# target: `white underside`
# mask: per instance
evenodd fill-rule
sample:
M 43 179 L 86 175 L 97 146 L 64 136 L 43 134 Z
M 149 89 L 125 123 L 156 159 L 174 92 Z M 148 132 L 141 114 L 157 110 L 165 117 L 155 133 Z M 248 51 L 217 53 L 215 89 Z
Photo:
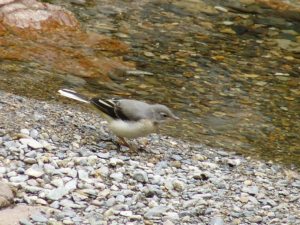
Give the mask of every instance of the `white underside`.
M 108 127 L 111 132 L 118 136 L 128 138 L 136 138 L 146 136 L 154 132 L 156 128 L 154 124 L 149 120 L 141 120 L 137 122 L 131 122 L 119 120 L 108 121 Z

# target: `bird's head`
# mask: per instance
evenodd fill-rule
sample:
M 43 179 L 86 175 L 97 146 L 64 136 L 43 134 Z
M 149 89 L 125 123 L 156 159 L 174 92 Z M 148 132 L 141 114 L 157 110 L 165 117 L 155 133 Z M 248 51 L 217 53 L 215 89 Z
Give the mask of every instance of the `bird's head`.
M 178 120 L 181 118 L 175 116 L 170 110 L 169 108 L 163 105 L 157 104 L 156 105 L 152 105 L 151 108 L 153 109 L 155 118 L 157 122 L 163 122 L 169 119 Z

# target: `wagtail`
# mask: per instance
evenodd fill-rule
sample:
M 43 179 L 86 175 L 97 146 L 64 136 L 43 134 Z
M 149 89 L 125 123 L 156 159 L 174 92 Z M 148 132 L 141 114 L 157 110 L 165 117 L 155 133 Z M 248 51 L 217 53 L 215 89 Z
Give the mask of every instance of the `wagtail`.
M 144 102 L 139 101 L 135 100 L 125 99 L 105 99 L 94 97 L 95 98 L 90 98 L 84 95 L 78 93 L 72 90 L 65 89 L 57 91 L 62 95 L 66 97 L 80 101 L 88 104 L 98 111 L 101 115 L 108 123 L 108 129 L 112 132 L 123 142 L 121 144 L 128 147 L 133 150 L 137 151 L 137 148 L 129 145 L 124 138 L 136 138 L 146 136 L 156 131 L 159 124 L 169 119 L 179 119 L 165 105 L 157 104 L 150 105 Z

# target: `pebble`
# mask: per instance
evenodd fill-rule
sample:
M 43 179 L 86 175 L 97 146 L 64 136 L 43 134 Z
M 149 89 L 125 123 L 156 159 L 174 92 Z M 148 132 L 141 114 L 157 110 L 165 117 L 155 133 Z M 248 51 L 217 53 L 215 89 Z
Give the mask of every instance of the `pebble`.
M 184 182 L 183 181 L 175 180 L 173 183 L 174 189 L 180 192 L 182 192 L 185 188 L 186 186 Z
M 150 219 L 154 217 L 162 215 L 164 212 L 165 214 L 166 208 L 163 206 L 156 206 L 158 207 L 154 207 L 150 209 L 146 212 L 144 216 L 146 219 Z
M 44 223 L 48 221 L 48 220 L 45 216 L 40 213 L 35 213 L 37 214 L 32 214 L 30 217 L 33 221 L 38 222 L 44 222 Z
M 22 134 L 29 135 L 30 133 L 28 129 L 21 129 L 21 131 L 20 131 Z
M 32 129 L 30 132 L 30 137 L 33 138 L 37 138 L 39 133 L 36 129 Z
M 139 182 L 146 183 L 148 182 L 148 177 L 146 172 L 142 170 L 136 170 L 133 175 L 133 178 Z
M 36 159 L 32 158 L 25 158 L 24 161 L 25 163 L 30 164 L 35 164 L 36 163 Z
M 16 204 L 25 204 L 35 206 L 46 207 L 38 213 L 34 213 L 28 220 L 22 220 L 19 224 L 50 224 L 54 225 L 71 224 L 88 224 L 93 222 L 101 224 L 212 224 L 216 225 L 229 224 L 289 223 L 294 224 L 300 223 L 300 219 L 296 216 L 300 209 L 299 199 L 300 177 L 296 171 L 292 179 L 288 178 L 285 168 L 250 159 L 246 160 L 241 156 L 210 148 L 193 146 L 187 147 L 188 143 L 168 137 L 159 136 L 159 144 L 153 144 L 157 136 L 150 136 L 147 146 L 151 151 L 137 155 L 129 155 L 125 152 L 113 150 L 114 144 L 99 138 L 99 142 L 112 147 L 108 153 L 106 149 L 84 141 L 86 135 L 78 134 L 79 124 L 69 130 L 71 139 L 61 134 L 60 138 L 54 135 L 56 128 L 50 126 L 46 133 L 38 128 L 37 124 L 31 127 L 27 124 L 27 129 L 32 139 L 26 138 L 25 142 L 2 138 L 1 146 L 7 155 L 0 163 L 0 175 L 3 181 L 14 187 L 18 187 L 15 199 Z M 28 144 L 28 139 L 40 143 L 55 144 L 55 149 L 43 147 L 34 148 Z M 98 121 L 100 117 L 94 118 L 93 114 L 82 112 L 82 116 L 89 121 Z M 72 148 L 73 138 L 82 141 L 79 149 Z M 73 109 L 62 110 L 60 114 L 66 114 Z M 51 105 L 50 109 L 55 109 L 56 105 Z M 238 163 L 229 163 L 228 159 Z M 74 117 L 78 113 L 73 111 Z M 50 127 L 55 130 L 50 132 Z M 41 127 L 47 127 L 44 123 Z M 23 154 L 24 158 L 18 157 Z M 160 155 L 166 158 L 159 158 Z
M 112 173 L 110 176 L 110 178 L 114 179 L 115 181 L 119 182 L 123 180 L 123 174 L 120 172 L 114 172 L 116 173 Z
M 37 178 L 42 176 L 45 173 L 42 167 L 41 167 L 36 164 L 34 165 L 33 165 L 25 171 L 25 174 L 29 176 Z
M 61 139 L 56 135 L 55 134 L 51 136 L 51 139 L 55 142 L 57 142 Z
M 21 138 L 20 141 L 23 145 L 27 145 L 26 144 L 30 147 L 34 149 L 44 148 L 43 147 L 43 145 L 37 141 L 33 139 Z
M 26 220 L 23 220 L 23 219 L 19 221 L 21 225 L 34 225 L 34 224 Z
M 214 216 L 211 220 L 209 224 L 210 225 L 224 225 L 225 224 L 223 220 L 221 218 Z

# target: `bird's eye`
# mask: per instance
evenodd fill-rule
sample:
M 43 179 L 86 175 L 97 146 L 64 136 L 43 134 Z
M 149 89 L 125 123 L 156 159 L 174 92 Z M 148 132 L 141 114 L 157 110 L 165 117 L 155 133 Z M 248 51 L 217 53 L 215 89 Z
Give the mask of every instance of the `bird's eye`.
M 167 114 L 163 113 L 160 114 L 165 118 L 169 117 Z

